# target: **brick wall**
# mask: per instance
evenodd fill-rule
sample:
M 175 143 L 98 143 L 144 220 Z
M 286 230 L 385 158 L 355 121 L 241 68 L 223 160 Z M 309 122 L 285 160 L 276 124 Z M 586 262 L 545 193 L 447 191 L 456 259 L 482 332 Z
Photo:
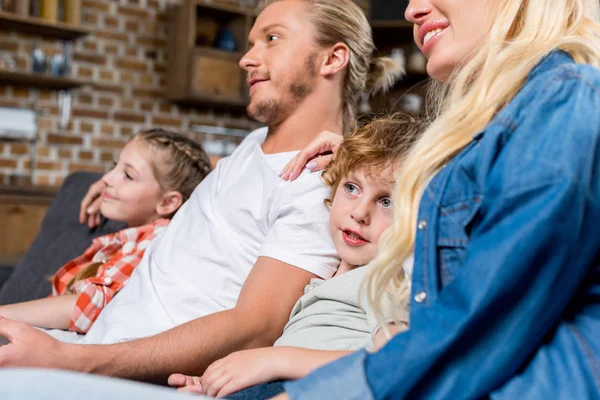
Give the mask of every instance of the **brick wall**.
M 131 134 L 147 127 L 164 127 L 186 132 L 195 124 L 200 124 L 250 129 L 257 126 L 242 114 L 235 114 L 204 108 L 182 108 L 164 99 L 166 85 L 167 29 L 167 9 L 178 0 L 82 0 L 82 24 L 92 29 L 92 34 L 74 41 L 71 69 L 72 76 L 94 82 L 74 91 L 71 121 L 67 129 L 58 129 L 58 93 L 54 91 L 39 91 L 39 104 L 42 110 L 39 120 L 39 137 L 34 146 L 36 160 L 33 172 L 29 145 L 20 143 L 0 142 L 0 184 L 24 185 L 31 183 L 37 186 L 58 186 L 70 172 L 79 170 L 103 172 L 108 169 Z M 29 35 L 0 30 L 0 51 L 13 57 L 19 70 L 30 71 L 30 51 L 36 44 L 36 38 Z M 32 107 L 36 95 L 33 89 L 0 85 L 0 106 Z M 41 39 L 38 44 L 48 56 L 61 50 L 60 41 Z

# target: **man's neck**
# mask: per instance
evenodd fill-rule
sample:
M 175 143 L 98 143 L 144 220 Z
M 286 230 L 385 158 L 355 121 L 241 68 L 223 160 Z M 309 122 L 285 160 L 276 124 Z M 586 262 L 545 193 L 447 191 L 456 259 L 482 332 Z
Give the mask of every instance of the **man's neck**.
M 338 103 L 334 102 L 315 101 L 318 99 L 306 98 L 292 114 L 279 124 L 275 126 L 269 126 L 269 132 L 267 137 L 262 146 L 264 154 L 272 154 L 281 152 L 301 150 L 306 146 L 324 130 L 342 134 L 343 124 L 343 113 L 341 99 Z

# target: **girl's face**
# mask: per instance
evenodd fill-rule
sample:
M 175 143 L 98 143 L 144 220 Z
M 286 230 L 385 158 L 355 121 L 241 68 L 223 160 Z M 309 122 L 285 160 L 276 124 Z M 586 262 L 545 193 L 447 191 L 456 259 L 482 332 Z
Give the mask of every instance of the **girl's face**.
M 359 266 L 367 264 L 377 256 L 380 235 L 391 225 L 393 216 L 391 196 L 393 188 L 393 179 L 391 171 L 373 176 L 366 169 L 360 168 L 349 173 L 340 183 L 336 191 L 331 208 L 330 219 L 330 233 L 333 239 L 338 254 L 342 260 L 353 266 Z
M 126 144 L 120 154 L 119 159 L 114 168 L 103 176 L 103 181 L 106 186 L 102 195 L 101 213 L 109 219 L 126 222 L 131 227 L 144 225 L 151 222 L 159 217 L 158 208 L 163 199 L 161 188 L 154 176 L 150 162 L 151 156 L 148 146 L 136 138 Z
M 481 43 L 488 31 L 488 4 L 491 4 L 491 0 L 411 0 L 405 12 L 406 19 L 414 24 L 414 40 L 428 60 L 427 71 L 430 76 L 439 81 L 446 83 L 455 69 L 465 62 Z

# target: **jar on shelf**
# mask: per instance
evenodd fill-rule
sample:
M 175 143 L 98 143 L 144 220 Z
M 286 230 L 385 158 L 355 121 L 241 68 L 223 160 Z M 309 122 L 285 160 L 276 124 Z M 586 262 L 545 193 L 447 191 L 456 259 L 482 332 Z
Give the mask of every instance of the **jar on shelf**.
M 25 17 L 29 16 L 30 14 L 31 1 L 29 0 L 15 0 L 16 4 L 15 5 L 14 11 L 17 15 Z
M 56 22 L 58 18 L 58 0 L 40 0 L 40 17 L 45 20 L 49 22 Z
M 81 0 L 64 0 L 64 11 L 65 21 L 70 24 L 79 25 L 81 22 Z

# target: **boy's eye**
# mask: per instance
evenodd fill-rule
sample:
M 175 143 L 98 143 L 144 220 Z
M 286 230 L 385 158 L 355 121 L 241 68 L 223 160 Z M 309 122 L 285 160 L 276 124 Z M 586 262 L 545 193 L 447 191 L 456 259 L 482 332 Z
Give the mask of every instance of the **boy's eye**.
M 129 180 L 133 180 L 132 176 L 128 173 L 126 172 L 124 172 L 125 178 Z
M 383 198 L 385 199 L 380 200 L 380 204 L 385 208 L 391 208 L 393 204 L 391 200 L 392 199 L 387 198 Z
M 270 42 L 278 40 L 279 38 L 278 36 L 273 34 L 269 34 L 268 37 L 268 42 Z
M 350 183 L 346 183 L 344 186 L 347 193 L 351 194 L 355 194 L 358 192 L 358 188 L 354 185 Z

